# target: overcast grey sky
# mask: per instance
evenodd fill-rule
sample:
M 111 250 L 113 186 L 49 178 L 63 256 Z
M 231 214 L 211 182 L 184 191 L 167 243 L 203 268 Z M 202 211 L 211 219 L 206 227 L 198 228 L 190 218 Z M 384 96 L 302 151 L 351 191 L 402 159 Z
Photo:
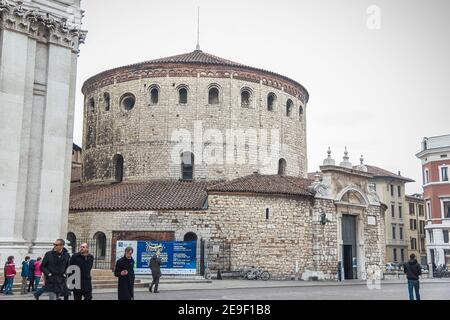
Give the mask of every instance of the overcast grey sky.
M 316 171 L 326 156 L 326 151 L 329 145 L 337 162 L 342 160 L 344 147 L 348 145 L 350 160 L 356 165 L 362 153 L 366 162 L 409 177 L 418 182 L 407 184 L 407 193 L 421 192 L 421 163 L 415 156 L 419 149 L 423 136 L 450 134 L 450 1 L 446 0 L 280 0 L 276 1 L 236 0 L 167 0 L 163 1 L 143 0 L 82 0 L 82 7 L 86 11 L 83 26 L 89 33 L 85 44 L 81 48 L 79 63 L 74 140 L 81 145 L 82 137 L 83 106 L 82 83 L 88 78 L 104 70 L 132 63 L 194 51 L 196 42 L 197 6 L 201 7 L 201 50 L 234 61 L 283 74 L 301 83 L 311 93 L 307 111 L 309 171 Z M 368 29 L 367 22 L 369 15 L 367 10 L 373 4 L 381 9 L 380 29 Z

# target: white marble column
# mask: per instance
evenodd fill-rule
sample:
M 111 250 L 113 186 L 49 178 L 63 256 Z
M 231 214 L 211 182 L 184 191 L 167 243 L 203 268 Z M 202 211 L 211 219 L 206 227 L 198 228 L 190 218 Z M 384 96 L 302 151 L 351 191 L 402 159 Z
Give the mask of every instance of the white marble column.
M 69 171 L 71 161 L 68 155 L 68 141 L 72 136 L 73 124 L 68 127 L 68 122 L 73 122 L 73 104 L 70 100 L 73 95 L 73 79 L 74 67 L 71 50 L 57 45 L 50 44 L 48 58 L 47 89 L 45 111 L 45 125 L 43 129 L 43 139 L 42 146 L 43 150 L 40 177 L 40 193 L 39 206 L 37 211 L 36 236 L 33 247 L 33 251 L 51 247 L 51 243 L 58 238 L 65 237 L 64 230 L 61 230 L 61 226 L 67 224 L 62 219 L 66 216 L 68 196 L 64 193 L 68 191 L 66 180 L 70 183 Z
M 35 41 L 30 40 L 26 35 L 7 30 L 0 30 L 0 145 L 0 261 L 4 261 L 8 255 L 20 255 L 28 250 L 23 237 L 24 205 L 25 201 L 28 153 L 27 143 L 29 135 L 31 102 L 32 98 L 29 93 L 32 87 L 33 75 L 29 72 L 35 68 L 33 59 L 35 47 Z
M 80 0 L 48 0 L 30 1 L 2 0 L 0 15 L 0 265 L 4 262 L 8 255 L 14 255 L 18 261 L 28 254 L 42 255 L 46 250 L 52 248 L 52 242 L 57 238 L 64 238 L 66 234 L 70 185 L 70 180 L 77 55 L 79 44 L 84 40 L 86 32 L 80 29 L 82 14 L 80 7 Z

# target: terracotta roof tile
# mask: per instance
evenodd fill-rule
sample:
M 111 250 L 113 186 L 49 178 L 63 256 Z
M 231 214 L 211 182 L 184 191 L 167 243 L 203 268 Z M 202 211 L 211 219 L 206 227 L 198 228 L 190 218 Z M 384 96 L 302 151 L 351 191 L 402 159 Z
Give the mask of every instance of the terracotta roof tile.
M 304 196 L 313 196 L 313 194 L 306 189 L 311 185 L 312 181 L 310 180 L 297 177 L 274 175 L 266 175 L 254 174 L 248 176 L 217 184 L 208 188 L 208 192 L 246 193 L 255 193 L 283 195 Z
M 144 182 L 133 182 L 103 185 L 78 186 L 71 189 L 70 202 L 70 211 L 82 211 L 103 210 L 107 211 L 124 210 L 134 210 L 138 211 L 145 210 L 197 210 L 202 209 L 207 197 L 206 188 L 213 182 L 196 181 L 192 182 L 172 180 L 155 180 Z
M 375 166 L 367 165 L 366 165 L 368 169 L 368 173 L 372 174 L 375 177 L 387 177 L 394 178 L 399 180 L 403 180 L 407 182 L 416 182 L 413 180 L 391 172 L 381 168 Z M 356 169 L 356 165 L 354 168 Z
M 183 54 L 151 60 L 143 63 L 149 64 L 170 63 L 195 63 L 204 64 L 221 65 L 239 67 L 245 67 L 245 65 L 239 63 L 224 59 L 208 53 L 206 53 L 200 50 L 195 50 L 195 51 Z
M 155 180 L 144 182 L 133 182 L 103 185 L 76 186 L 71 189 L 70 202 L 70 211 L 92 211 L 96 210 L 111 211 L 176 210 L 199 210 L 203 209 L 207 196 L 207 192 L 223 192 L 232 193 L 237 192 L 300 196 L 313 196 L 307 189 L 312 180 L 285 176 L 255 174 L 226 182 L 222 181 L 195 181 L 191 182 L 174 180 Z

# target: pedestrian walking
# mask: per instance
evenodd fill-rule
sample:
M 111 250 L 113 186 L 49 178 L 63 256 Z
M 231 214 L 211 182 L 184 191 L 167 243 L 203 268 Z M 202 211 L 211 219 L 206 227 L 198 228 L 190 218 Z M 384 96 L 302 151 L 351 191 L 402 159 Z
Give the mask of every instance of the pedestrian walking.
M 94 259 L 93 255 L 89 253 L 89 248 L 87 243 L 81 244 L 79 252 L 73 255 L 70 260 L 70 265 L 75 265 L 79 267 L 81 274 L 81 288 L 76 288 L 73 290 L 74 294 L 74 300 L 82 300 L 83 296 L 85 300 L 92 300 L 92 283 L 91 272 L 93 265 Z
M 159 251 L 157 251 L 152 257 L 150 261 L 150 267 L 152 274 L 153 280 L 149 288 L 149 291 L 152 292 L 153 285 L 154 287 L 155 285 L 154 293 L 159 293 L 158 289 L 160 277 L 161 277 L 161 272 L 160 267 L 162 263 L 161 260 Z
M 5 283 L 4 294 L 7 295 L 13 295 L 12 291 L 14 279 L 16 274 L 16 270 L 14 262 L 14 258 L 13 256 L 9 256 L 6 263 L 5 267 L 6 285 Z
M 69 295 L 66 279 L 67 278 L 66 271 L 69 265 L 70 259 L 67 249 L 64 248 L 65 242 L 63 239 L 57 239 L 54 243 L 54 249 L 46 253 L 41 264 L 41 269 L 45 277 L 45 289 L 49 294 L 51 300 L 58 300 L 62 295 L 66 299 Z M 36 297 L 37 291 L 34 296 Z
M 27 278 L 28 282 L 28 287 L 27 291 L 30 292 L 30 290 L 34 292 L 35 290 L 34 280 L 34 276 L 35 260 L 33 259 L 32 258 L 29 262 L 29 270 Z
M 414 301 L 414 296 L 413 291 L 415 291 L 416 299 L 416 300 L 420 300 L 420 292 L 419 294 L 420 286 L 419 277 L 422 273 L 420 264 L 417 262 L 415 254 L 411 254 L 410 256 L 410 260 L 406 263 L 404 265 L 404 272 L 407 276 L 408 284 L 409 299 Z
M 42 258 L 40 257 L 38 257 L 36 261 L 34 263 L 34 269 L 33 267 L 34 273 L 34 290 L 38 290 L 38 288 L 42 275 L 41 265 L 42 263 Z
M 4 293 L 4 289 L 6 285 L 6 263 L 5 263 L 3 272 L 4 276 L 4 278 L 3 283 L 0 289 L 0 293 Z
M 118 300 L 134 300 L 134 282 L 135 278 L 134 269 L 134 260 L 132 257 L 133 251 L 133 247 L 126 247 L 124 256 L 117 261 L 116 263 L 114 275 L 118 278 Z
M 21 295 L 25 295 L 27 292 L 28 281 L 28 277 L 30 265 L 30 257 L 28 256 L 27 255 L 22 263 L 21 278 L 22 276 L 21 291 Z

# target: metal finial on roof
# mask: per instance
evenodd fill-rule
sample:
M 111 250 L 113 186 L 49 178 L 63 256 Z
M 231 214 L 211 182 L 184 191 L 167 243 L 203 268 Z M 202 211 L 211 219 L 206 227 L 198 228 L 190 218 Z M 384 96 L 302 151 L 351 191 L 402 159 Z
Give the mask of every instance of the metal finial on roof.
M 360 162 L 361 165 L 364 165 L 364 159 L 363 155 L 361 155 Z
M 201 51 L 199 42 L 200 38 L 200 7 L 198 7 L 198 18 L 197 35 L 197 41 L 196 50 Z

